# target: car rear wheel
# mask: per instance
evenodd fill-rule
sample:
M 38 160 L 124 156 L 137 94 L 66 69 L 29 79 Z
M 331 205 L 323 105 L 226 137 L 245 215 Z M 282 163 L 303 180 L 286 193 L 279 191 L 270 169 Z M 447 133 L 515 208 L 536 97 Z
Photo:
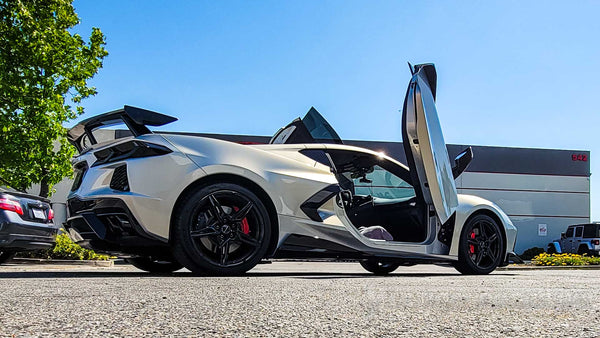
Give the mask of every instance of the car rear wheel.
M 590 255 L 590 251 L 588 247 L 584 245 L 582 245 L 578 248 L 578 252 L 576 252 L 580 255 Z
M 15 253 L 13 252 L 0 251 L 0 264 L 2 264 L 10 260 L 14 257 Z
M 478 275 L 487 274 L 493 271 L 502 261 L 503 257 L 504 239 L 499 226 L 494 219 L 486 215 L 480 214 L 469 219 L 463 228 L 459 245 L 458 260 L 455 265 L 456 269 L 463 274 Z
M 397 269 L 400 265 L 399 263 L 385 262 L 375 259 L 368 259 L 360 262 L 361 266 L 366 270 L 376 275 L 386 275 L 392 272 Z
M 152 273 L 170 273 L 181 269 L 184 267 L 180 264 L 171 260 L 161 259 L 149 256 L 143 256 L 139 257 L 126 258 L 126 261 L 137 268 L 141 270 L 146 271 Z
M 555 254 L 557 253 L 556 249 L 553 244 L 549 244 L 548 246 L 547 253 L 550 254 Z
M 261 200 L 252 192 L 244 187 L 229 183 L 219 183 L 205 186 L 184 198 L 174 220 L 174 234 L 173 253 L 176 259 L 194 273 L 206 275 L 236 275 L 241 274 L 253 268 L 264 256 L 268 247 L 271 234 L 271 224 L 266 208 Z

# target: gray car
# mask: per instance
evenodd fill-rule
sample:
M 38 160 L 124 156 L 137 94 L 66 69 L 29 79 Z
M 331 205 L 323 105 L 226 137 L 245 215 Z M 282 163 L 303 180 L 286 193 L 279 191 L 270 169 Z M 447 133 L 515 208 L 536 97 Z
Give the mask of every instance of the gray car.
M 593 255 L 600 255 L 600 223 L 592 223 L 590 224 L 586 224 L 570 225 L 565 232 L 561 234 L 561 238 L 554 241 L 548 244 L 548 253 L 573 253 Z
M 59 228 L 53 222 L 53 212 L 51 208 L 49 200 L 37 196 L 15 192 L 11 192 L 0 189 L 0 264 L 12 258 L 15 252 L 22 251 L 40 249 L 47 249 L 53 247 L 55 240 L 55 236 Z

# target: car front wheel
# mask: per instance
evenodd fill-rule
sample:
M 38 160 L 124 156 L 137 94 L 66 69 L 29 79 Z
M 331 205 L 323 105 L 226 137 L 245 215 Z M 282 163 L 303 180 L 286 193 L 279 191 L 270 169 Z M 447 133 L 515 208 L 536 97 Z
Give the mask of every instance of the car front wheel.
M 386 275 L 392 272 L 397 269 L 400 265 L 399 263 L 383 262 L 379 260 L 373 259 L 368 259 L 360 262 L 361 266 L 366 270 L 376 275 Z
M 480 214 L 469 219 L 463 228 L 459 245 L 458 260 L 455 265 L 456 270 L 464 274 L 477 275 L 488 274 L 498 267 L 502 261 L 503 257 L 504 239 L 499 226 L 494 219 L 486 215 Z
M 263 203 L 253 192 L 242 186 L 230 183 L 218 183 L 205 186 L 184 197 L 181 206 L 177 211 L 174 221 L 174 234 L 173 253 L 176 259 L 194 273 L 205 275 L 236 275 L 241 274 L 253 268 L 266 254 L 271 234 L 271 224 L 266 208 Z

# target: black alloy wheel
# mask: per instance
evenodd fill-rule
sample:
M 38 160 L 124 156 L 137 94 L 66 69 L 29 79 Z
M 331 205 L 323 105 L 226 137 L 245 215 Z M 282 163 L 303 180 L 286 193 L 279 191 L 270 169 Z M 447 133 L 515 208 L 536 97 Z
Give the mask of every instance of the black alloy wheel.
M 397 269 L 401 265 L 398 263 L 386 262 L 376 259 L 369 259 L 360 261 L 361 266 L 366 270 L 376 275 L 386 275 L 392 272 Z
M 0 251 L 0 264 L 2 264 L 10 260 L 14 257 L 15 253 L 14 252 L 4 251 Z
M 203 187 L 185 199 L 175 219 L 174 230 L 174 254 L 177 260 L 194 273 L 208 275 L 235 275 L 243 273 L 254 267 L 264 256 L 268 247 L 271 231 L 271 225 L 267 211 L 263 203 L 253 192 L 239 185 L 228 183 L 220 183 Z
M 458 260 L 454 267 L 459 271 L 464 274 L 478 275 L 491 273 L 503 260 L 504 238 L 496 221 L 487 215 L 479 214 L 469 219 L 463 228 L 459 245 Z
M 125 260 L 132 265 L 139 269 L 147 272 L 160 274 L 163 273 L 170 273 L 181 269 L 183 266 L 177 262 L 176 262 L 171 259 L 166 259 L 157 257 L 147 256 L 141 256 L 128 258 Z

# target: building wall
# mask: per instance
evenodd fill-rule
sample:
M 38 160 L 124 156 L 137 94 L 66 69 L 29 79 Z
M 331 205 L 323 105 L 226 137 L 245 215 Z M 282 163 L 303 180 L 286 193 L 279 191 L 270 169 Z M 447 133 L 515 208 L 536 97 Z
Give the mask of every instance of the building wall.
M 590 222 L 590 184 L 589 177 L 521 174 L 509 174 L 466 172 L 456 180 L 459 193 L 479 196 L 495 203 L 501 207 L 509 216 L 518 229 L 518 234 L 515 252 L 520 253 L 529 248 L 535 246 L 545 248 L 551 240 L 559 237 L 569 224 L 586 223 Z

